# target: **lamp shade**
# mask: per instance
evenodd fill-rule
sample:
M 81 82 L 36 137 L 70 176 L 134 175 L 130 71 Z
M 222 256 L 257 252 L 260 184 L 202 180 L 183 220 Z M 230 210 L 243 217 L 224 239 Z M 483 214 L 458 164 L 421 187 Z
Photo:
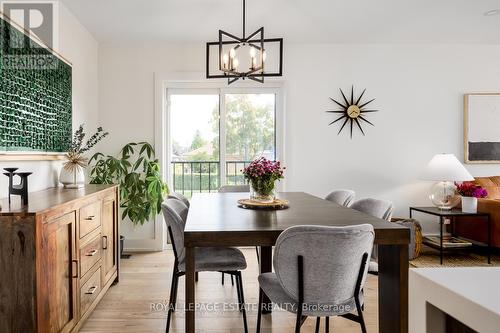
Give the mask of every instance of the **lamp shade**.
M 420 177 L 422 180 L 437 181 L 470 181 L 474 180 L 474 178 L 453 154 L 436 154 L 431 160 L 425 168 L 422 173 Z

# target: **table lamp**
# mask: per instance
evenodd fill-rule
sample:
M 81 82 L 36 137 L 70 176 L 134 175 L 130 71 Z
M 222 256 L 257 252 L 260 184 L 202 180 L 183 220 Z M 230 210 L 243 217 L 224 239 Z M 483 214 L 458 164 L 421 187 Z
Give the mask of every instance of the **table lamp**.
M 425 168 L 420 178 L 423 180 L 438 181 L 431 189 L 429 197 L 433 204 L 443 210 L 448 210 L 459 204 L 460 198 L 456 193 L 456 187 L 454 182 L 472 181 L 474 178 L 453 154 L 436 154 L 431 160 Z

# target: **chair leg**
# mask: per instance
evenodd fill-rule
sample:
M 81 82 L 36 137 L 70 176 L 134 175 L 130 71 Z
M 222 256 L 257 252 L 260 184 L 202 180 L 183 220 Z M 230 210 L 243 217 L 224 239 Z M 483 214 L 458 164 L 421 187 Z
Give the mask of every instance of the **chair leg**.
M 320 321 L 321 317 L 317 317 L 316 321 L 315 332 L 315 333 L 319 333 L 320 325 Z
M 259 286 L 259 294 L 258 307 L 257 322 L 256 333 L 260 333 L 261 318 L 262 314 L 262 309 L 263 293 Z
M 302 321 L 302 306 L 300 303 L 299 306 L 297 310 L 296 324 L 295 329 L 295 333 L 300 333 Z
M 231 275 L 231 282 L 232 286 L 234 286 L 234 282 L 233 275 Z
M 177 310 L 176 309 L 176 304 L 178 292 L 179 278 L 178 274 L 177 276 L 176 274 L 174 290 L 174 294 L 172 306 L 173 311 Z
M 260 264 L 260 260 L 259 247 L 256 246 L 255 249 L 256 249 L 257 263 Z
M 199 272 L 196 272 L 195 275 L 195 281 L 198 282 L 199 278 Z
M 325 317 L 325 333 L 329 333 L 329 317 Z
M 363 314 L 359 300 L 356 296 L 355 298 L 355 302 L 359 319 L 359 322 L 361 327 L 362 333 L 367 333 L 366 327 Z
M 240 311 L 242 312 L 244 325 L 244 333 L 248 333 L 247 319 L 246 314 L 246 308 L 245 304 L 243 288 L 242 277 L 241 272 L 237 271 L 236 278 L 237 288 L 239 291 L 240 296 L 241 294 L 240 303 Z
M 242 306 L 241 293 L 239 281 L 239 277 L 240 276 L 236 275 L 236 285 L 237 289 L 238 305 L 239 311 L 242 311 Z
M 175 301 L 177 284 L 178 278 L 177 273 L 173 272 L 171 285 L 170 294 L 170 298 L 168 308 L 167 318 L 166 327 L 166 333 L 170 332 L 169 331 L 170 322 L 171 318 L 171 315 L 174 310 L 175 306 Z

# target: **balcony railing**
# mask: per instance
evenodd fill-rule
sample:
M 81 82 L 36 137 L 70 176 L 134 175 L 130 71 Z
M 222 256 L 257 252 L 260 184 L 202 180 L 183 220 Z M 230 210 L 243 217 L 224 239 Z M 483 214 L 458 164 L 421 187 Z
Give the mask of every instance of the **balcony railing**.
M 204 193 L 217 192 L 221 184 L 220 161 L 175 161 L 171 163 L 173 180 L 172 178 L 173 191 L 181 193 L 189 197 L 194 193 Z M 225 167 L 225 184 L 230 185 L 240 185 L 247 184 L 241 171 L 247 165 L 252 161 L 227 161 Z

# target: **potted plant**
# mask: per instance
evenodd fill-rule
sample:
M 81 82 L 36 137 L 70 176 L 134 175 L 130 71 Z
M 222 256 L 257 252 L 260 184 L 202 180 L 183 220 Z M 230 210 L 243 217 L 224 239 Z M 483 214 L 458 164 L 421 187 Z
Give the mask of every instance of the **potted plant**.
M 85 182 L 85 173 L 84 169 L 87 165 L 87 158 L 83 155 L 109 134 L 103 131 L 102 127 L 97 127 L 97 132 L 92 135 L 88 140 L 84 142 L 86 134 L 83 129 L 83 125 L 80 125 L 78 129 L 74 134 L 71 142 L 70 147 L 65 156 L 66 161 L 63 165 L 59 179 L 65 188 L 79 188 L 84 186 Z
M 253 161 L 246 167 L 242 171 L 246 180 L 248 180 L 251 188 L 251 194 L 250 199 L 264 203 L 273 202 L 275 198 L 275 192 L 274 194 L 276 180 L 284 178 L 283 174 L 285 168 L 281 167 L 279 160 L 274 162 L 262 157 Z
M 477 213 L 477 206 L 478 198 L 485 198 L 488 194 L 486 190 L 480 186 L 474 184 L 469 182 L 465 182 L 460 184 L 456 184 L 457 188 L 457 192 L 461 195 L 462 207 L 462 211 L 466 213 Z
M 101 153 L 97 153 L 93 155 L 89 162 L 92 166 L 90 173 L 90 184 L 120 184 L 120 206 L 122 209 L 121 217 L 123 221 L 127 216 L 134 225 L 142 225 L 151 218 L 155 218 L 161 212 L 161 204 L 165 196 L 168 192 L 167 184 L 162 180 L 158 159 L 155 158 L 155 153 L 153 148 L 148 142 L 141 142 L 137 143 L 128 143 L 120 150 L 119 157 L 107 156 Z M 123 236 L 120 235 L 121 249 L 123 249 Z

